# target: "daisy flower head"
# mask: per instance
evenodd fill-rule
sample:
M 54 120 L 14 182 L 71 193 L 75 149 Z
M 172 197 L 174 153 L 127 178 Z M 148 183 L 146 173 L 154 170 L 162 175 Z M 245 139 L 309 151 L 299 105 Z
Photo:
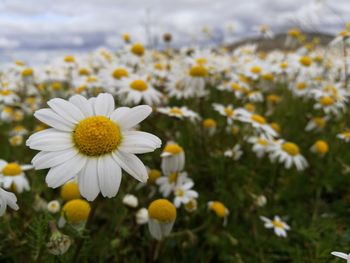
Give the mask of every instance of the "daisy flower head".
M 346 263 L 350 263 L 350 253 L 348 254 L 341 252 L 334 251 L 330 253 L 332 254 L 332 255 L 346 260 L 348 262 Z
M 288 224 L 281 220 L 279 216 L 277 215 L 275 215 L 273 220 L 270 219 L 263 216 L 260 216 L 260 218 L 264 223 L 265 228 L 273 228 L 274 231 L 277 236 L 283 237 L 287 237 L 287 231 L 291 229 L 290 228 Z
M 26 191 L 30 190 L 29 182 L 25 175 L 24 171 L 26 171 L 31 169 L 34 167 L 31 165 L 19 165 L 18 163 L 14 162 L 9 163 L 4 160 L 0 160 L 0 180 L 4 181 L 3 182 L 3 185 L 5 189 L 10 189 L 12 186 L 18 193 L 22 193 L 25 189 Z
M 258 158 L 262 158 L 268 151 L 270 143 L 270 139 L 269 139 L 264 136 L 259 136 L 261 137 L 250 137 L 247 141 L 253 145 L 252 148 L 253 152 L 255 153 Z
M 135 217 L 136 221 L 136 222 L 138 225 L 142 225 L 148 223 L 149 219 L 148 211 L 147 208 L 140 208 L 136 213 Z
M 308 163 L 305 158 L 301 155 L 299 146 L 298 146 L 294 143 L 290 142 L 286 142 L 282 140 L 280 140 L 273 142 L 269 147 L 269 152 L 270 152 L 269 156 L 271 161 L 273 162 L 277 160 L 281 163 L 284 163 L 284 165 L 286 169 L 290 169 L 293 165 L 297 168 L 298 171 L 301 171 L 308 167 Z
M 80 199 L 69 200 L 63 207 L 62 210 L 62 214 L 60 218 L 58 223 L 60 227 L 64 226 L 67 222 L 74 225 L 78 225 L 85 224 L 89 216 L 91 209 L 90 205 L 87 201 Z
M 80 190 L 79 192 L 79 187 L 77 182 L 73 180 L 71 180 L 64 184 L 61 188 L 60 194 L 61 198 L 65 201 L 69 201 L 75 199 L 80 199 L 81 197 Z
M 214 134 L 216 131 L 217 126 L 217 122 L 213 119 L 211 118 L 207 118 L 202 121 L 202 125 L 205 130 L 207 131 L 210 136 L 214 135 Z
M 167 175 L 174 172 L 179 172 L 183 170 L 185 163 L 185 154 L 183 148 L 178 144 L 174 142 L 169 141 L 164 148 L 162 153 L 161 156 L 162 159 L 161 164 L 161 168 L 164 174 Z
M 176 218 L 177 212 L 175 206 L 171 202 L 166 199 L 157 199 L 150 204 L 148 208 L 149 220 L 148 224 L 150 233 L 151 233 L 152 237 L 158 240 L 162 240 L 165 237 L 169 235 L 173 227 Z
M 242 149 L 241 151 L 241 146 L 240 144 L 236 144 L 232 149 L 229 149 L 224 152 L 224 156 L 230 158 L 231 158 L 235 161 L 237 161 L 242 157 L 243 153 Z
M 47 205 L 47 211 L 54 214 L 58 212 L 59 211 L 61 207 L 59 202 L 57 200 L 54 200 L 50 201 Z
M 310 119 L 305 128 L 306 131 L 313 131 L 313 130 L 317 131 L 321 131 L 325 127 L 328 120 L 328 118 L 326 117 L 313 117 L 315 118 Z
M 179 107 L 173 106 L 175 107 L 166 107 L 158 108 L 157 111 L 163 114 L 167 115 L 171 117 L 175 117 L 179 119 L 183 119 L 187 118 L 192 121 L 195 121 L 200 119 L 199 115 L 195 112 L 191 110 L 190 110 L 185 106 Z
M 227 218 L 230 213 L 230 212 L 222 202 L 218 201 L 210 201 L 206 204 L 208 205 L 208 209 L 214 212 L 218 217 L 223 219 L 224 220 L 224 224 L 225 226 L 227 222 Z
M 161 194 L 162 192 L 163 197 L 167 197 L 174 191 L 176 186 L 184 184 L 188 182 L 192 182 L 192 180 L 188 177 L 187 172 L 173 172 L 168 175 L 159 177 L 156 181 L 156 184 L 159 185 L 159 190 Z
M 195 199 L 198 198 L 198 194 L 196 191 L 192 190 L 192 188 L 194 185 L 193 181 L 187 181 L 183 182 L 182 180 L 178 180 L 178 181 L 174 189 L 174 195 L 175 197 L 173 202 L 175 206 L 177 208 L 181 206 L 181 204 L 182 204 L 186 205 L 191 199 Z
M 121 98 L 122 101 L 126 104 L 137 105 L 142 101 L 148 105 L 156 105 L 160 104 L 161 100 L 162 94 L 153 87 L 147 76 L 140 76 L 132 75 L 132 76 L 125 78 L 120 81 L 120 87 L 117 93 Z
M 329 146 L 327 142 L 323 140 L 318 140 L 310 147 L 311 152 L 315 153 L 320 156 L 322 157 L 323 156 L 329 151 Z
M 235 117 L 235 111 L 232 105 L 228 105 L 226 106 L 216 103 L 214 103 L 213 106 L 214 110 L 215 110 L 221 115 L 226 117 L 228 125 L 232 125 L 233 121 Z
M 80 194 L 89 201 L 95 200 L 100 191 L 104 197 L 114 197 L 118 192 L 121 180 L 122 169 L 139 181 L 146 182 L 148 177 L 146 169 L 142 162 L 135 154 L 141 154 L 153 151 L 161 146 L 161 142 L 159 138 L 149 133 L 130 130 L 146 118 L 153 111 L 148 105 L 142 105 L 131 108 L 125 107 L 114 109 L 114 100 L 112 96 L 104 93 L 88 100 L 80 95 L 74 95 L 68 101 L 56 98 L 48 101 L 49 108 L 37 110 L 34 116 L 44 123 L 52 127 L 31 135 L 27 141 L 27 145 L 32 149 L 41 151 L 33 158 L 32 163 L 36 169 L 50 169 L 46 177 L 46 181 L 49 187 L 56 188 L 77 176 Z
M 349 131 L 345 131 L 343 132 L 342 132 L 336 135 L 337 138 L 342 140 L 346 142 L 350 142 L 350 133 Z
M 3 216 L 6 211 L 7 206 L 8 206 L 14 210 L 18 210 L 19 208 L 17 204 L 17 199 L 16 195 L 10 192 L 3 190 L 5 189 L 0 188 L 0 216 Z

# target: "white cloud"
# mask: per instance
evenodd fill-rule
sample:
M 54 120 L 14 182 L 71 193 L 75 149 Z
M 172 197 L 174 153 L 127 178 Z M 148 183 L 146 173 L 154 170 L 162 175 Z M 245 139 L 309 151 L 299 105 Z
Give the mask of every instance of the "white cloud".
M 276 31 L 280 31 L 292 26 L 300 25 L 306 29 L 313 30 L 335 32 L 340 30 L 346 19 L 350 17 L 350 6 L 348 0 L 327 1 L 323 0 L 218 0 L 126 0 L 61 0 L 54 3 L 49 0 L 26 1 L 20 0 L 3 0 L 0 6 L 0 35 L 17 42 L 17 47 L 42 47 L 46 45 L 79 47 L 85 45 L 118 44 L 120 35 L 125 32 L 129 32 L 133 38 L 139 41 L 146 41 L 147 37 L 145 27 L 148 26 L 153 36 L 160 37 L 165 32 L 173 32 L 175 42 L 182 43 L 189 43 L 195 34 L 200 39 L 199 33 L 204 26 L 209 26 L 217 32 L 224 32 L 228 23 L 236 24 L 236 38 L 253 34 L 252 27 L 259 24 L 268 24 Z M 317 1 L 323 4 L 322 8 L 316 3 Z

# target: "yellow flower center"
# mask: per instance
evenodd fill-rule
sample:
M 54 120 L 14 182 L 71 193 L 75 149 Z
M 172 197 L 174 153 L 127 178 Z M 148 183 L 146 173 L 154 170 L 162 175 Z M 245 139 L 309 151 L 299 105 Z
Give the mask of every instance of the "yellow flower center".
M 74 199 L 78 199 L 81 198 L 81 197 L 78 185 L 76 182 L 72 181 L 67 183 L 62 186 L 60 194 L 63 200 L 65 201 L 69 201 Z
M 206 128 L 211 128 L 216 126 L 216 121 L 210 118 L 206 119 L 205 119 L 202 124 L 204 124 L 202 125 Z
M 350 137 L 350 132 L 342 132 L 341 135 L 346 138 L 349 139 Z
M 70 55 L 64 57 L 64 61 L 68 63 L 72 63 L 75 62 L 75 57 Z
M 175 192 L 175 196 L 182 197 L 184 196 L 185 192 L 181 189 L 176 189 Z
M 250 71 L 252 72 L 250 73 L 256 74 L 260 74 L 262 70 L 261 67 L 257 66 L 252 66 L 254 67 L 251 67 Z
M 291 28 L 288 32 L 288 35 L 294 38 L 298 38 L 299 37 L 301 33 L 299 29 L 295 28 L 292 29 Z
M 318 127 L 322 128 L 324 127 L 326 123 L 325 119 L 324 119 L 321 117 L 315 117 L 313 120 L 314 122 Z
M 311 65 L 312 61 L 312 59 L 310 57 L 306 56 L 302 56 L 299 60 L 299 61 L 303 66 L 308 67 Z
M 258 123 L 264 125 L 262 124 L 266 124 L 266 119 L 260 115 L 256 114 L 254 114 L 251 116 L 251 120 L 252 120 Z
M 208 62 L 206 58 L 197 58 L 196 61 L 197 64 L 202 65 L 206 64 Z
M 241 88 L 239 84 L 237 83 L 232 83 L 231 85 L 231 89 L 235 91 L 239 91 Z
M 299 154 L 300 152 L 299 148 L 296 144 L 289 142 L 285 142 L 287 143 L 282 144 L 282 150 L 292 156 L 295 156 Z
M 75 199 L 66 203 L 63 207 L 62 212 L 69 223 L 76 224 L 81 223 L 87 220 L 90 213 L 91 208 L 88 202 L 80 199 Z
M 314 147 L 317 153 L 322 154 L 322 155 L 328 152 L 329 151 L 329 147 L 327 143 L 328 142 L 322 141 L 324 140 L 321 140 L 317 141 L 314 145 Z
M 148 208 L 149 217 L 155 219 L 163 223 L 165 223 L 173 221 L 176 219 L 176 214 L 177 214 L 175 206 L 172 203 L 165 199 L 160 199 L 153 201 Z
M 223 218 L 228 215 L 227 209 L 221 202 L 215 201 L 210 204 L 210 209 L 215 212 L 218 217 Z
M 283 230 L 284 226 L 283 223 L 281 221 L 277 220 L 273 220 L 272 223 L 275 228 L 282 228 Z
M 152 184 L 155 183 L 156 180 L 161 176 L 161 172 L 159 170 L 155 169 L 151 169 L 150 171 L 149 169 L 148 176 L 149 176 L 148 179 L 148 183 Z
M 73 140 L 76 146 L 80 152 L 88 156 L 98 156 L 103 155 L 109 153 L 113 151 L 117 148 L 120 143 L 122 139 L 122 135 L 119 126 L 106 117 L 104 116 L 93 116 L 85 119 L 79 122 L 76 127 L 73 134 Z
M 286 69 L 288 67 L 288 63 L 286 62 L 282 62 L 280 65 L 281 70 L 282 69 Z
M 232 108 L 226 107 L 224 110 L 225 114 L 229 117 L 232 117 L 234 113 L 234 110 Z
M 164 68 L 161 63 L 157 63 L 155 64 L 154 65 L 154 69 L 162 71 L 160 70 L 164 70 Z
M 206 77 L 208 75 L 208 71 L 207 70 L 204 66 L 200 65 L 196 65 L 191 68 L 189 72 L 190 76 L 195 77 L 201 78 L 202 77 Z
M 172 107 L 174 108 L 171 108 L 169 112 L 172 114 L 182 116 L 183 114 L 182 110 L 181 109 L 177 107 Z
M 6 89 L 2 90 L 0 90 L 0 95 L 5 96 L 7 96 L 13 94 L 12 90 Z
M 245 109 L 250 112 L 254 112 L 255 110 L 255 106 L 251 103 L 246 103 L 244 106 Z
M 6 176 L 15 176 L 19 175 L 22 171 L 21 167 L 16 163 L 9 163 L 3 168 L 2 173 Z
M 53 90 L 57 90 L 56 91 L 61 89 L 62 85 L 60 82 L 54 82 L 54 84 L 53 82 L 51 86 Z
M 123 68 L 118 68 L 114 70 L 112 74 L 113 78 L 118 79 L 122 79 L 124 77 L 128 77 L 128 75 L 129 75 L 127 70 Z
M 268 144 L 267 140 L 263 139 L 259 138 L 261 139 L 258 139 L 257 143 L 258 141 L 258 145 L 259 144 L 263 146 L 267 146 Z
M 338 35 L 344 38 L 348 37 L 350 35 L 349 31 L 345 30 L 344 30 L 340 32 L 339 31 Z
M 298 90 L 303 90 L 307 87 L 305 82 L 301 82 L 297 83 L 296 87 L 297 87 Z
M 277 132 L 279 133 L 281 130 L 281 128 L 279 124 L 274 122 L 272 123 L 270 123 L 271 128 Z
M 281 97 L 277 95 L 273 94 L 271 94 L 267 96 L 267 101 L 271 104 L 277 104 L 281 99 Z
M 85 68 L 81 68 L 80 70 L 79 68 L 79 75 L 81 75 L 86 76 L 90 74 L 90 71 L 89 70 Z
M 126 33 L 122 35 L 123 40 L 127 43 L 130 42 L 130 35 Z
M 20 60 L 16 60 L 15 63 L 15 64 L 19 66 L 23 66 L 26 64 L 24 62 Z
M 262 77 L 264 80 L 270 81 L 274 80 L 274 75 L 271 73 L 265 73 L 267 74 L 263 74 Z
M 321 105 L 325 106 L 329 106 L 334 104 L 334 99 L 328 96 L 324 96 L 326 97 L 322 97 L 320 100 Z
M 144 91 L 148 89 L 148 85 L 145 81 L 141 80 L 134 80 L 130 85 L 130 87 L 134 90 L 140 91 L 140 92 Z
M 183 148 L 177 144 L 173 143 L 169 144 L 167 144 L 164 149 L 163 151 L 166 152 L 170 153 L 174 155 L 178 154 L 183 152 Z
M 32 68 L 27 68 L 22 71 L 22 76 L 25 77 L 32 76 L 34 72 Z
M 145 51 L 145 50 L 144 46 L 140 43 L 136 43 L 132 45 L 131 51 L 132 53 L 138 56 L 143 56 Z
M 177 180 L 179 174 L 176 172 L 171 173 L 168 177 L 168 182 L 171 183 L 175 183 Z

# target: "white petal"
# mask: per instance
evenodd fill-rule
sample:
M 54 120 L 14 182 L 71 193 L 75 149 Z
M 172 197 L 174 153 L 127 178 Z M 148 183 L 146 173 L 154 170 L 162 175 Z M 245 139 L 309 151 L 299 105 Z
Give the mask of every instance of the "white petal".
M 29 137 L 26 143 L 26 145 L 33 149 L 45 151 L 57 151 L 66 149 L 74 147 L 73 146 L 72 136 L 71 133 L 70 133 L 59 131 L 55 129 L 48 129 L 41 131 L 34 134 Z
M 108 116 L 111 114 L 115 107 L 114 99 L 112 95 L 107 93 L 103 93 L 105 94 L 99 94 L 96 99 L 94 103 L 95 116 L 96 115 Z
M 117 193 L 119 189 L 121 181 L 121 170 L 120 166 L 116 163 L 110 155 L 105 155 L 107 156 L 103 156 L 99 157 L 98 162 L 98 176 L 99 184 L 101 191 L 102 195 L 105 197 L 110 197 L 108 198 L 114 197 Z
M 135 126 L 146 118 L 151 114 L 152 110 L 153 109 L 149 106 L 145 105 L 141 105 L 132 108 L 126 112 L 126 108 L 121 111 L 117 112 L 119 110 L 118 109 L 111 114 L 111 119 L 117 123 L 121 128 L 123 130 L 127 130 Z
M 127 131 L 123 133 L 123 139 L 122 143 L 118 148 L 120 151 L 137 154 L 145 153 L 154 151 L 155 149 L 160 147 L 161 145 L 161 140 L 156 136 L 152 134 L 144 132 L 136 131 Z
M 62 185 L 71 179 L 79 173 L 84 166 L 87 160 L 88 159 L 84 156 L 83 156 L 79 154 L 69 160 L 59 165 L 52 168 L 51 168 L 46 177 L 46 182 L 50 188 L 56 188 Z
M 32 162 L 36 169 L 44 169 L 53 167 L 67 161 L 72 158 L 79 153 L 78 152 L 75 148 L 71 148 L 64 150 L 60 151 L 48 152 L 43 151 L 38 153 L 32 160 Z
M 53 110 L 63 118 L 73 123 L 77 123 L 81 120 L 85 118 L 82 112 L 74 105 L 68 101 L 65 100 L 60 98 L 55 98 L 50 100 L 47 103 Z
M 50 109 L 40 109 L 34 113 L 34 115 L 37 119 L 46 124 L 50 126 L 59 130 L 71 132 L 74 128 L 74 123 L 68 121 L 63 118 L 52 110 Z
M 122 169 L 123 169 L 129 174 L 139 181 L 144 183 L 148 180 L 148 176 L 147 169 L 139 158 L 133 154 L 122 152 L 116 151 L 112 153 L 112 155 L 114 159 L 119 165 Z
M 92 201 L 96 198 L 100 191 L 99 183 L 98 181 L 97 158 L 89 158 L 85 166 L 78 175 L 78 182 L 79 188 L 81 195 L 89 201 Z
M 86 98 L 80 95 L 74 95 L 68 100 L 77 107 L 78 107 L 85 117 L 88 117 L 93 115 L 94 113 L 91 105 Z
M 332 255 L 345 259 L 348 259 L 348 255 L 344 253 L 340 252 L 331 252 Z

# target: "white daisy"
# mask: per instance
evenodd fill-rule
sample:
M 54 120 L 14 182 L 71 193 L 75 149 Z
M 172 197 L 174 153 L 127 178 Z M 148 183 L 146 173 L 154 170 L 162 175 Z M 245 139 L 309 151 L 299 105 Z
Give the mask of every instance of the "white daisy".
M 269 146 L 269 150 L 270 154 L 269 156 L 271 161 L 273 162 L 277 160 L 281 163 L 284 163 L 285 169 L 290 169 L 294 164 L 298 171 L 299 171 L 303 170 L 308 167 L 308 163 L 304 157 L 300 154 L 300 150 L 298 146 L 294 143 L 290 142 L 286 142 L 282 140 L 278 140 L 280 141 L 276 141 Z
M 13 187 L 14 185 L 15 189 L 18 193 L 22 193 L 25 189 L 26 191 L 30 190 L 29 182 L 24 173 L 24 171 L 34 168 L 33 167 L 32 165 L 20 165 L 14 162 L 10 163 L 0 159 L 0 177 L 3 182 L 3 185 L 5 189 L 10 189 L 12 185 Z
M 94 200 L 101 191 L 103 196 L 111 198 L 117 194 L 121 180 L 121 168 L 141 182 L 146 182 L 148 178 L 147 171 L 141 160 L 135 155 L 154 151 L 162 145 L 159 138 L 151 134 L 139 131 L 130 130 L 147 117 L 153 111 L 149 106 L 143 105 L 132 108 L 122 107 L 115 109 L 113 97 L 109 94 L 100 94 L 99 96 L 88 100 L 82 96 L 78 95 L 72 96 L 68 101 L 56 98 L 48 101 L 49 108 L 39 110 L 34 113 L 35 117 L 52 128 L 38 132 L 29 137 L 27 144 L 30 148 L 41 151 L 33 158 L 32 163 L 36 169 L 42 169 L 51 168 L 46 177 L 46 181 L 49 187 L 57 188 L 76 176 L 77 178 L 81 195 L 90 201 Z
M 182 178 L 180 177 L 176 184 L 174 191 L 174 195 L 175 197 L 173 202 L 176 208 L 177 207 L 178 208 L 182 204 L 186 205 L 191 199 L 195 199 L 198 198 L 198 193 L 195 191 L 191 189 L 194 185 L 194 182 L 192 181 L 180 179 Z
M 265 224 L 264 223 L 265 228 L 273 228 L 276 235 L 282 237 L 287 237 L 287 231 L 291 229 L 290 228 L 289 225 L 282 221 L 279 216 L 275 215 L 273 220 L 270 220 L 270 219 L 263 216 L 260 216 L 260 218 Z
M 14 210 L 18 210 L 19 208 L 17 204 L 17 199 L 15 195 L 15 194 L 6 191 L 1 188 L 0 189 L 0 216 L 4 215 L 4 214 L 6 210 L 7 206 L 9 206 Z

